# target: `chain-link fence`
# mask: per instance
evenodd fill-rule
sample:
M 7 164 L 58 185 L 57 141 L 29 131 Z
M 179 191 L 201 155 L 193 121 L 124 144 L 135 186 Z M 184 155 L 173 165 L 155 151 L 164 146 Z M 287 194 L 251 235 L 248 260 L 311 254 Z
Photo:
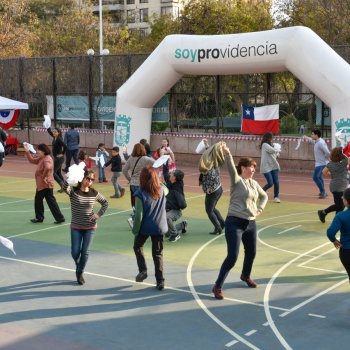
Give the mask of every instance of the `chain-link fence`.
M 54 106 L 50 114 L 56 125 L 65 126 L 73 122 L 81 126 L 93 128 L 101 127 L 93 102 L 95 97 L 102 96 L 110 96 L 115 98 L 117 89 L 124 83 L 147 58 L 149 54 L 129 54 L 127 55 L 30 58 L 0 59 L 0 72 L 2 79 L 0 86 L 0 95 L 28 103 L 29 111 L 22 111 L 17 124 L 22 128 L 31 127 L 42 124 L 43 115 L 48 113 L 50 102 Z M 169 121 L 166 125 L 167 129 L 171 131 L 182 129 L 198 129 L 202 131 L 223 132 L 238 131 L 237 123 L 240 118 L 241 104 L 245 103 L 255 105 L 272 104 L 276 103 L 280 104 L 281 115 L 294 114 L 301 123 L 310 123 L 315 122 L 315 95 L 309 91 L 303 91 L 303 87 L 298 80 L 294 78 L 296 88 L 290 93 L 283 91 L 276 83 L 275 74 L 253 74 L 234 76 L 186 76 L 181 79 L 167 92 L 169 104 Z M 65 120 L 57 117 L 57 100 L 58 96 L 83 96 L 88 98 L 89 114 L 87 120 Z M 350 61 L 350 46 L 338 46 L 333 48 L 346 60 Z M 112 123 L 105 123 L 104 127 L 112 127 Z M 152 87 L 152 80 L 148 86 Z

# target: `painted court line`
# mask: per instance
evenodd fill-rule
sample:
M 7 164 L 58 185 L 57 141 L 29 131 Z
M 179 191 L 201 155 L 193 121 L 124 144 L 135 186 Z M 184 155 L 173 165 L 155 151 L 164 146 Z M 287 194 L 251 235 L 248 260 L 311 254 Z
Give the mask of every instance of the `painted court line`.
M 3 256 L 0 256 L 0 259 L 21 263 L 47 268 L 71 272 L 75 273 L 75 269 L 67 268 L 59 266 L 42 263 L 26 260 L 16 258 L 12 258 Z M 141 285 L 141 284 L 149 286 L 154 286 L 156 285 L 151 283 L 145 282 L 139 283 L 132 279 L 129 279 L 91 272 L 86 271 L 84 274 L 96 277 L 110 279 L 133 284 Z M 257 303 L 249 302 L 242 300 L 230 298 L 225 298 L 225 300 L 239 303 L 243 304 L 247 304 L 260 307 L 265 307 L 261 304 Z M 191 291 L 185 289 L 167 286 L 165 286 L 165 289 L 175 291 L 186 293 L 192 295 Z M 212 297 L 212 294 L 198 292 L 198 296 L 199 295 L 206 297 Z M 271 308 L 281 311 L 288 311 L 288 309 L 277 307 L 272 306 Z
M 347 278 L 343 280 L 313 296 L 307 299 L 301 303 L 295 306 L 288 311 L 287 311 L 279 316 L 282 317 L 284 317 L 297 310 L 314 300 L 322 296 L 332 290 L 337 288 L 343 284 L 349 281 L 349 279 Z
M 280 235 L 287 232 L 291 231 L 302 226 L 303 225 L 299 225 L 292 227 L 288 229 L 286 229 L 282 231 L 277 233 L 279 235 Z
M 292 349 L 277 328 L 271 314 L 269 306 L 270 293 L 276 279 L 285 269 L 298 260 L 319 249 L 331 243 L 327 242 L 310 250 L 292 259 L 280 268 L 272 277 L 268 283 L 265 290 L 264 297 L 264 308 L 266 317 L 269 323 L 270 327 L 281 344 L 285 349 L 292 350 Z M 342 284 L 348 281 L 348 278 L 327 289 L 319 293 L 297 305 L 288 311 L 280 315 L 281 318 L 299 309 L 310 302 L 327 293 L 331 290 L 336 288 Z
M 304 265 L 309 264 L 309 263 L 322 257 L 323 256 L 335 251 L 334 246 L 333 248 L 328 250 L 325 252 L 321 254 L 319 254 L 319 255 L 309 259 L 298 265 L 299 267 L 303 267 Z
M 312 317 L 320 318 L 325 319 L 326 317 L 326 316 L 315 314 L 309 313 L 308 315 Z
M 10 202 L 0 203 L 0 207 L 2 205 L 6 205 L 18 203 L 27 201 L 31 201 L 34 199 L 24 199 L 22 200 L 12 201 Z
M 193 297 L 199 306 L 209 317 L 213 321 L 219 326 L 232 336 L 236 340 L 243 343 L 243 344 L 252 349 L 260 349 L 251 343 L 235 332 L 225 324 L 209 310 L 199 297 L 199 295 L 195 289 L 192 280 L 192 269 L 194 262 L 199 254 L 209 245 L 221 236 L 217 236 L 206 243 L 199 248 L 191 258 L 187 268 L 187 272 L 186 276 L 188 285 L 193 296 Z
M 236 344 L 239 343 L 237 340 L 234 340 L 230 342 L 226 344 L 225 343 L 225 347 L 231 347 Z
M 250 336 L 256 333 L 258 331 L 256 330 L 252 330 L 250 331 L 246 333 L 245 332 L 245 336 L 249 337 Z

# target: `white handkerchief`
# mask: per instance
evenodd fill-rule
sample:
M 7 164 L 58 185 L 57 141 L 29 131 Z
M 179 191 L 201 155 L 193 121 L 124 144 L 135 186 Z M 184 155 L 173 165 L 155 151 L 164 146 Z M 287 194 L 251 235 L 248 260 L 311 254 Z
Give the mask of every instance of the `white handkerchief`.
M 298 150 L 301 144 L 301 139 L 298 139 L 297 145 L 295 149 L 296 150 Z
M 29 151 L 34 154 L 36 153 L 36 151 L 33 146 L 32 144 L 26 142 L 22 142 L 24 143 L 22 144 L 27 146 Z
M 12 241 L 2 236 L 0 236 L 0 243 L 1 243 L 7 248 L 12 251 L 15 256 L 16 254 L 16 252 L 14 250 L 14 246 Z
M 5 151 L 5 150 L 2 143 L 0 141 L 0 153 L 4 153 Z
M 167 162 L 170 157 L 170 155 L 163 155 L 154 162 L 153 165 L 154 168 L 158 168 Z
M 51 120 L 49 115 L 44 115 L 44 118 L 43 127 L 47 129 L 51 127 Z
M 78 182 L 80 182 L 83 180 L 84 176 L 84 170 L 85 164 L 86 163 L 82 162 L 78 164 L 80 165 L 73 164 L 73 165 L 69 167 L 69 170 L 67 174 L 66 173 L 67 178 L 67 182 L 69 185 L 74 187 L 78 185 Z
M 205 151 L 206 146 L 204 141 L 202 140 L 198 145 L 195 151 L 198 155 L 199 154 Z

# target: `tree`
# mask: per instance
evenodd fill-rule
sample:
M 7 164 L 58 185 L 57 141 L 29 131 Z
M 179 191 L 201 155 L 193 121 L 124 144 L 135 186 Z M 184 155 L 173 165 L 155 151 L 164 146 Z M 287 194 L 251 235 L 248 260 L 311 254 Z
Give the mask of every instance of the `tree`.
M 277 3 L 278 13 L 277 18 L 279 22 L 279 26 L 283 27 L 301 25 L 309 27 L 314 31 L 324 40 L 331 45 L 350 43 L 350 25 L 349 21 L 350 13 L 350 2 L 342 0 L 279 0 Z
M 28 2 L 27 0 L 19 0 L 15 1 L 11 0 L 0 0 L 0 58 L 6 58 L 20 56 L 31 56 L 32 52 L 30 45 L 31 40 L 34 38 L 33 29 L 37 21 L 36 16 L 29 11 Z

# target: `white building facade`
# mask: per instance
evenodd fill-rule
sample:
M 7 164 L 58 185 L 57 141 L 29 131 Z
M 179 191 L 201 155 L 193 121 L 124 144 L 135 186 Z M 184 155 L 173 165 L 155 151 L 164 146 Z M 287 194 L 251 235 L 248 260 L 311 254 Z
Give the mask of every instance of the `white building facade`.
M 138 30 L 145 35 L 150 32 L 150 28 L 149 19 L 154 15 L 171 15 L 175 18 L 178 17 L 183 6 L 183 0 L 102 0 L 103 9 L 108 8 L 110 16 L 112 17 L 114 23 L 118 26 L 127 26 L 131 30 Z M 94 0 L 94 13 L 98 14 L 99 10 L 99 0 Z

